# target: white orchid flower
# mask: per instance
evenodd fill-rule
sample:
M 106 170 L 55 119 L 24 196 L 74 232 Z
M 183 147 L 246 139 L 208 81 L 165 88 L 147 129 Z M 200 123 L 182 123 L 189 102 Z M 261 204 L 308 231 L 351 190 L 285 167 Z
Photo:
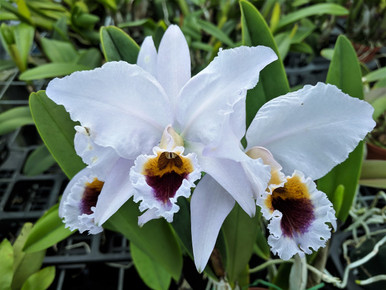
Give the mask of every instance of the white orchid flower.
M 373 108 L 367 103 L 344 94 L 334 86 L 319 83 L 315 86 L 306 86 L 301 90 L 273 99 L 261 107 L 247 131 L 246 136 L 248 146 L 245 151 L 249 157 L 270 166 L 271 174 L 270 180 L 265 190 L 261 191 L 262 175 L 250 168 L 243 166 L 256 195 L 257 205 L 260 206 L 264 217 L 271 221 L 269 225 L 270 235 L 268 239 L 272 251 L 284 259 L 288 259 L 297 254 L 311 253 L 310 248 L 317 249 L 324 246 L 331 234 L 327 222 L 336 227 L 335 213 L 331 203 L 323 192 L 318 191 L 313 181 L 323 176 L 335 166 L 345 160 L 348 155 L 374 126 L 372 115 Z M 233 208 L 234 201 L 222 186 L 212 179 L 204 177 L 193 194 L 191 202 L 193 247 L 196 266 L 200 271 L 205 268 L 216 241 L 217 236 L 225 218 Z M 210 187 L 212 194 L 207 196 L 199 190 L 201 186 Z M 232 139 L 230 133 L 227 138 Z M 206 203 L 202 202 L 206 198 Z
M 225 196 L 237 201 L 248 214 L 253 215 L 255 211 L 254 194 L 242 169 L 244 167 L 260 173 L 264 180 L 260 186 L 263 191 L 269 179 L 269 166 L 264 165 L 260 159 L 252 160 L 242 152 L 239 141 L 245 131 L 244 111 L 239 117 L 232 114 L 235 108 L 245 105 L 246 91 L 256 86 L 260 70 L 277 58 L 273 51 L 266 47 L 242 47 L 220 51 L 217 57 L 203 70 L 191 78 L 189 49 L 182 33 L 177 26 L 172 25 L 165 32 L 157 52 L 150 38 L 145 41 L 138 56 L 137 66 L 123 62 L 111 62 L 91 71 L 76 72 L 69 76 L 51 81 L 46 90 L 47 96 L 58 104 L 64 105 L 73 120 L 79 121 L 90 137 L 90 142 L 100 148 L 87 163 L 93 171 L 95 159 L 106 165 L 105 172 L 91 173 L 104 182 L 93 210 L 92 221 L 99 227 L 118 210 L 120 206 L 132 196 L 136 202 L 140 202 L 140 210 L 145 212 L 139 219 L 140 226 L 152 219 L 163 217 L 170 222 L 179 208 L 176 202 L 179 196 L 189 197 L 191 189 L 204 171 L 226 189 Z M 212 195 L 211 186 L 204 183 L 195 190 L 198 196 L 205 195 L 204 201 Z M 97 154 L 107 149 L 116 153 L 109 161 Z M 234 132 L 239 137 L 237 142 L 227 142 L 228 132 Z M 82 183 L 85 190 L 90 184 L 90 179 Z M 90 154 L 85 150 L 81 156 L 88 159 Z M 75 148 L 79 141 L 75 137 Z
M 329 172 L 332 168 L 346 159 L 348 155 L 375 125 L 372 116 L 373 108 L 367 103 L 356 98 L 352 98 L 334 86 L 319 83 L 315 86 L 306 86 L 302 89 L 277 98 L 263 105 L 255 117 L 246 134 L 248 144 L 247 153 L 251 158 L 262 158 L 264 163 L 271 166 L 271 179 L 266 193 L 257 198 L 257 203 L 261 208 L 263 216 L 270 221 L 268 227 L 270 234 L 268 241 L 273 253 L 278 254 L 280 258 L 287 260 L 296 254 L 303 256 L 324 246 L 331 235 L 329 224 L 336 229 L 336 221 L 335 212 L 330 201 L 324 193 L 316 189 L 316 184 L 312 181 L 322 177 Z

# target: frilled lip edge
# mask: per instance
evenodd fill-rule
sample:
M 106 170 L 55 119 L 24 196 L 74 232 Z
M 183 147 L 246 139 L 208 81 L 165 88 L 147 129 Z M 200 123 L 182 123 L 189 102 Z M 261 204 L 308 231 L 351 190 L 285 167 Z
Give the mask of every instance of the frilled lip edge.
M 59 214 L 66 226 L 68 228 L 72 231 L 77 230 L 81 233 L 87 231 L 91 234 L 97 234 L 103 231 L 103 228 L 95 223 L 95 206 L 100 192 L 104 182 L 99 181 L 95 176 L 91 175 L 89 169 L 84 169 L 77 174 L 70 182 L 65 189 L 60 205 Z
M 191 188 L 195 187 L 194 182 L 201 177 L 201 172 L 195 152 L 183 155 L 184 147 L 178 146 L 171 150 L 162 149 L 158 147 L 154 147 L 153 151 L 154 155 L 141 155 L 136 159 L 135 164 L 130 171 L 130 178 L 134 188 L 134 202 L 140 202 L 139 208 L 141 212 L 148 210 L 139 220 L 139 224 L 142 225 L 149 220 L 157 218 L 163 217 L 169 222 L 173 222 L 173 215 L 179 210 L 179 206 L 176 204 L 178 197 L 182 196 L 188 198 L 191 193 Z
M 331 203 L 323 192 L 317 190 L 314 182 L 309 178 L 305 178 L 301 172 L 295 171 L 291 177 L 287 177 L 287 181 L 285 185 L 274 190 L 272 195 L 268 194 L 260 205 L 264 216 L 270 221 L 268 227 L 270 234 L 268 238 L 268 242 L 273 253 L 278 255 L 282 260 L 287 260 L 296 254 L 303 255 L 312 253 L 311 249 L 315 250 L 325 246 L 327 241 L 331 236 L 331 226 L 336 230 L 336 221 L 335 212 Z M 289 183 L 290 190 L 299 189 L 303 190 L 303 193 L 295 192 L 287 192 Z

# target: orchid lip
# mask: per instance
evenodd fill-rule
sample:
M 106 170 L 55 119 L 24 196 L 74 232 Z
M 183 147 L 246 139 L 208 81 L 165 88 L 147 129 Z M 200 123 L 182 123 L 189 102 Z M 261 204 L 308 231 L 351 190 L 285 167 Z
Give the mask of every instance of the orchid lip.
M 98 197 L 102 189 L 104 182 L 101 181 L 96 178 L 94 178 L 94 179 L 90 184 L 89 182 L 85 184 L 85 186 L 82 198 L 79 207 L 80 205 L 80 212 L 89 215 L 93 213 L 92 208 L 93 207 L 95 207 L 98 199 Z
M 194 170 L 190 160 L 176 152 L 162 151 L 164 152 L 158 152 L 157 156 L 148 160 L 144 165 L 142 174 L 146 176 L 146 182 L 153 190 L 154 195 L 156 199 L 164 203 L 168 203 L 170 198 L 174 197 L 177 191 L 180 187 L 183 181 Z
M 266 201 L 266 206 L 272 211 L 277 210 L 282 213 L 281 228 L 284 236 L 291 237 L 297 234 L 303 234 L 308 231 L 310 226 L 315 218 L 314 213 L 314 208 L 306 185 L 302 183 L 302 182 L 298 176 L 287 178 L 287 182 L 281 187 L 276 188 L 271 195 L 269 195 Z

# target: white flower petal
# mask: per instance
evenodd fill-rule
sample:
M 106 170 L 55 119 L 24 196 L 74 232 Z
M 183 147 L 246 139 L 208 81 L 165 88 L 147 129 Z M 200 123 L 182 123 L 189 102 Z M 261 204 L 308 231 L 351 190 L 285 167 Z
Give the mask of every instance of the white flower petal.
M 156 219 L 158 219 L 162 217 L 157 213 L 160 211 L 156 208 L 152 208 L 154 209 L 149 209 L 144 212 L 140 217 L 139 215 L 138 221 L 138 225 L 141 227 L 146 223 L 151 220 Z
M 154 76 L 156 76 L 157 64 L 157 53 L 153 40 L 151 36 L 147 36 L 144 40 L 141 46 L 141 48 L 138 55 L 137 61 L 137 65 L 141 67 L 148 72 Z
M 220 51 L 217 57 L 203 70 L 191 79 L 183 88 L 179 97 L 180 101 L 176 111 L 177 115 L 177 119 L 183 129 L 182 136 L 188 140 L 205 144 L 209 144 L 217 138 L 224 120 L 234 111 L 234 106 L 246 96 L 246 90 L 253 88 L 258 83 L 259 72 L 268 64 L 277 59 L 275 53 L 268 47 L 259 46 L 257 47 L 241 47 Z
M 177 25 L 170 25 L 164 34 L 160 43 L 158 51 L 157 66 L 157 78 L 169 97 L 172 104 L 175 105 L 179 93 L 181 89 L 191 77 L 190 55 L 188 46 L 185 37 Z
M 164 128 L 172 122 L 170 105 L 162 87 L 153 76 L 138 66 L 129 64 L 125 62 L 108 62 L 100 68 L 89 71 L 76 72 L 61 79 L 57 78 L 50 82 L 46 91 L 48 97 L 58 104 L 62 104 L 70 114 L 72 119 L 80 121 L 82 126 L 89 128 L 91 132 L 95 132 L 94 141 L 99 145 L 113 147 L 122 158 L 133 159 L 142 152 L 150 151 L 158 142 Z
M 103 147 L 98 145 L 93 141 L 92 134 L 89 129 L 79 126 L 75 126 L 76 132 L 74 140 L 74 144 L 76 152 L 88 166 L 90 168 L 91 166 L 94 173 L 100 179 L 104 180 L 116 162 L 120 158 L 114 149 L 110 147 Z
M 331 203 L 323 192 L 318 191 L 314 182 L 309 178 L 306 179 L 301 172 L 295 171 L 293 175 L 286 180 L 296 180 L 293 185 L 294 192 L 286 191 L 273 198 L 278 201 L 271 201 L 272 206 L 276 207 L 271 215 L 271 219 L 268 227 L 270 234 L 268 241 L 273 253 L 278 254 L 281 259 L 288 260 L 296 254 L 302 256 L 313 253 L 311 249 L 315 251 L 324 246 L 331 235 L 330 223 L 336 229 L 336 221 L 335 212 Z M 306 190 L 300 194 L 298 189 L 303 188 Z M 286 209 L 281 213 L 280 209 Z M 267 211 L 272 209 L 266 208 Z
M 59 212 L 59 216 L 64 219 L 62 220 L 71 231 L 75 230 L 79 230 L 80 234 L 87 230 L 91 234 L 95 234 L 99 233 L 103 230 L 102 227 L 98 226 L 95 221 L 95 208 L 92 203 L 99 197 L 97 196 L 89 196 L 85 197 L 86 187 L 94 181 L 96 177 L 88 168 L 85 168 L 72 178 L 65 190 L 60 203 Z M 97 191 L 95 194 L 99 194 Z
M 249 216 L 254 216 L 256 208 L 254 199 L 255 195 L 247 174 L 244 170 L 251 171 L 259 176 L 258 173 L 262 173 L 262 179 L 259 179 L 258 182 L 264 184 L 264 175 L 266 174 L 268 178 L 267 179 L 265 185 L 261 186 L 260 190 L 264 192 L 269 178 L 269 167 L 262 164 L 261 160 L 253 160 L 248 157 L 251 161 L 238 162 L 230 159 L 226 159 L 200 156 L 199 162 L 202 169 L 204 171 L 216 180 L 236 201 Z
M 235 203 L 234 199 L 212 178 L 208 175 L 205 175 L 199 183 L 192 196 L 191 203 L 191 225 L 194 260 L 196 267 L 199 272 L 203 271 L 207 263 L 215 245 L 219 231 L 225 219 L 232 209 Z
M 260 109 L 248 130 L 246 136 L 249 149 L 253 146 L 261 146 L 268 149 L 282 166 L 285 174 L 290 174 L 296 169 L 305 172 L 314 180 L 323 176 L 336 165 L 345 160 L 348 155 L 375 125 L 372 116 L 373 108 L 367 103 L 343 93 L 335 86 L 319 83 L 315 86 L 306 86 L 300 90 L 272 100 L 267 103 Z
M 113 215 L 134 193 L 133 187 L 131 184 L 129 175 L 130 169 L 133 165 L 135 163 L 131 160 L 120 158 L 115 164 L 111 170 L 105 181 L 103 188 L 99 197 L 96 205 L 95 216 L 95 220 L 98 225 L 101 225 Z
M 182 196 L 188 198 L 191 193 L 191 188 L 195 186 L 194 182 L 201 177 L 201 171 L 197 161 L 196 154 L 192 153 L 183 156 L 184 147 L 176 147 L 171 150 L 162 149 L 158 147 L 154 147 L 153 151 L 154 155 L 141 155 L 135 160 L 135 164 L 130 171 L 130 179 L 134 188 L 134 202 L 140 202 L 139 211 L 144 211 L 148 209 L 152 209 L 152 220 L 156 217 L 163 217 L 169 222 L 173 222 L 173 216 L 179 209 L 177 202 L 178 197 Z M 174 160 L 165 164 L 165 168 L 160 168 L 160 164 L 161 156 Z M 162 154 L 172 154 L 176 155 L 181 162 L 181 166 L 177 166 L 174 162 L 177 157 L 171 158 L 166 157 Z M 156 210 L 156 214 L 154 216 L 154 210 Z M 145 215 L 144 220 L 148 219 Z

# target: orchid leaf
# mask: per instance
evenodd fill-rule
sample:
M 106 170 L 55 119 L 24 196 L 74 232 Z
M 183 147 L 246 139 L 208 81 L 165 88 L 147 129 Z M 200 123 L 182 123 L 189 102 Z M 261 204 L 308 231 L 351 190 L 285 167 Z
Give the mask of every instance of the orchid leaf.
M 14 263 L 13 267 L 14 271 L 14 275 L 12 283 L 12 289 L 20 289 L 23 284 L 28 278 L 31 275 L 40 269 L 42 265 L 45 254 L 45 251 L 39 251 L 31 253 L 27 253 L 22 250 L 28 237 L 31 231 L 32 225 L 31 223 L 25 223 L 21 231 L 13 245 L 14 251 Z
M 60 218 L 58 212 L 59 205 L 57 204 L 52 207 L 34 224 L 24 245 L 23 252 L 30 253 L 43 250 L 48 248 L 54 245 L 63 240 L 75 232 L 68 229 Z
M 233 41 L 219 28 L 213 24 L 207 21 L 199 19 L 197 22 L 197 23 L 202 30 L 214 37 L 221 42 L 225 44 L 230 47 L 234 47 L 235 45 Z
M 106 61 L 116 61 L 123 60 L 135 65 L 139 51 L 139 47 L 137 43 L 128 35 L 122 30 L 116 27 L 112 26 L 102 27 L 100 31 L 100 35 L 102 48 Z
M 52 156 L 44 144 L 35 149 L 28 157 L 25 164 L 23 168 L 23 174 L 29 176 L 34 176 L 42 173 L 47 170 L 56 163 L 55 159 Z
M 344 222 L 347 217 L 357 190 L 363 155 L 363 142 L 360 142 L 356 149 L 350 154 L 347 160 L 337 166 L 324 177 L 318 180 L 318 189 L 326 193 L 330 200 L 334 200 L 333 195 L 340 184 L 344 187 L 344 195 L 338 218 Z M 363 100 L 363 88 L 361 80 L 361 71 L 359 62 L 356 55 L 355 51 L 350 42 L 345 36 L 340 35 L 336 43 L 332 60 L 329 69 L 327 77 L 327 82 L 336 86 L 349 95 Z
M 246 104 L 247 126 L 250 124 L 259 108 L 268 101 L 278 96 L 286 94 L 290 90 L 283 63 L 280 57 L 277 46 L 275 42 L 268 26 L 264 19 L 257 9 L 251 4 L 244 0 L 240 0 L 242 31 L 242 41 L 243 45 L 252 46 L 263 45 L 272 48 L 279 58 L 278 60 L 270 64 L 261 71 L 259 81 L 257 85 L 254 89 L 248 91 Z
M 340 5 L 332 3 L 320 3 L 322 4 L 317 4 L 304 8 L 298 10 L 294 12 L 288 14 L 282 17 L 276 27 L 276 30 L 279 30 L 285 26 L 289 25 L 295 22 L 308 17 L 316 15 L 321 15 L 326 14 L 339 16 L 348 15 L 349 11 L 347 9 Z
M 384 67 L 371 72 L 364 76 L 363 79 L 364 82 L 371 82 L 378 81 L 384 79 L 386 79 L 386 67 Z
M 22 287 L 21 290 L 44 290 L 48 288 L 52 283 L 54 281 L 55 275 L 55 268 L 54 266 L 50 266 L 44 268 L 37 272 L 36 272 L 29 277 L 25 282 Z
M 365 160 L 363 163 L 360 177 L 359 184 L 366 186 L 381 188 L 386 188 L 386 160 Z
M 45 54 L 52 62 L 56 62 L 61 63 L 70 62 L 74 63 L 77 56 L 77 52 L 73 45 L 70 42 L 57 40 L 52 39 L 42 38 L 41 43 L 43 50 Z
M 141 213 L 139 212 L 138 205 L 130 199 L 103 225 L 105 228 L 122 233 L 128 240 L 142 251 L 163 268 L 177 281 L 180 277 L 182 269 L 182 254 L 181 249 L 169 224 L 163 219 L 152 220 L 148 222 L 142 227 L 138 227 L 138 217 Z
M 157 263 L 146 254 L 137 247 L 132 243 L 130 247 L 130 252 L 136 269 L 143 282 L 150 288 L 153 289 L 168 290 L 171 282 L 171 277 L 169 273 L 165 271 L 163 267 Z
M 247 215 L 237 203 L 225 220 L 222 229 L 224 235 L 227 254 L 226 269 L 228 279 L 231 283 L 240 282 L 241 276 L 251 257 L 253 252 L 253 247 L 256 241 L 259 224 L 260 215 L 258 212 L 255 217 L 251 218 L 248 214 Z M 247 285 L 240 285 L 241 287 Z
M 29 107 L 25 106 L 21 107 L 16 107 L 8 110 L 0 114 L 0 135 L 3 135 L 13 131 L 25 125 L 29 124 L 33 124 L 33 119 L 32 119 Z
M 30 107 L 32 115 L 38 131 L 48 149 L 65 174 L 70 178 L 71 178 L 85 166 L 80 157 L 76 154 L 73 143 L 75 132 L 74 126 L 78 124 L 71 120 L 69 114 L 65 111 L 64 107 L 56 104 L 46 96 L 45 91 L 38 91 L 40 92 L 30 94 Z
M 79 64 L 74 63 L 60 62 L 56 62 L 54 63 L 50 63 L 41 65 L 37 67 L 27 70 L 20 75 L 19 79 L 26 81 L 58 77 L 67 75 L 77 71 L 87 70 L 91 69 L 91 67 Z
M 9 290 L 11 290 L 11 287 L 13 276 L 14 252 L 11 243 L 6 239 L 4 239 L 0 244 L 0 262 L 1 260 L 0 267 L 0 289 Z

